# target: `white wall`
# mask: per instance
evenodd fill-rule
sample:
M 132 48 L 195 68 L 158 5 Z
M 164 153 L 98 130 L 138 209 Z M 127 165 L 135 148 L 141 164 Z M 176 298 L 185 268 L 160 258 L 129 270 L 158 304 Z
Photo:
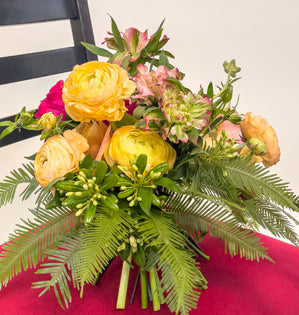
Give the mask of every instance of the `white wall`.
M 235 86 L 235 93 L 241 96 L 238 109 L 241 114 L 251 111 L 256 115 L 264 116 L 277 132 L 282 153 L 280 163 L 272 168 L 272 172 L 277 173 L 286 181 L 291 183 L 292 189 L 298 194 L 299 190 L 298 167 L 299 158 L 297 122 L 299 104 L 296 95 L 298 90 L 299 56 L 299 0 L 253 0 L 249 1 L 239 0 L 196 0 L 174 1 L 167 0 L 137 1 L 110 1 L 88 0 L 96 43 L 100 45 L 110 27 L 110 19 L 107 13 L 113 16 L 121 31 L 132 26 L 144 30 L 148 28 L 150 35 L 156 30 L 162 19 L 166 18 L 164 29 L 170 40 L 166 47 L 176 56 L 174 63 L 185 75 L 184 84 L 195 91 L 199 89 L 201 84 L 206 87 L 210 80 L 217 84 L 225 78 L 222 66 L 223 61 L 235 58 L 242 70 L 241 74 L 242 78 Z M 51 22 L 54 32 L 45 24 L 8 27 L 0 27 L 1 45 L 0 56 L 31 51 L 36 51 L 53 47 L 58 48 L 72 43 L 68 22 Z M 0 87 L 1 101 L 1 115 L 15 113 L 25 105 L 29 108 L 36 108 L 51 86 L 60 78 L 65 78 L 66 74 Z M 1 149 L 0 180 L 6 175 L 9 170 L 21 164 L 23 155 L 31 155 L 39 146 L 37 139 Z M 21 215 L 24 219 L 29 215 L 22 203 L 17 202 L 10 206 L 0 209 L 0 243 L 6 240 L 9 232 L 13 231 L 14 224 Z M 31 38 L 34 33 L 35 40 Z

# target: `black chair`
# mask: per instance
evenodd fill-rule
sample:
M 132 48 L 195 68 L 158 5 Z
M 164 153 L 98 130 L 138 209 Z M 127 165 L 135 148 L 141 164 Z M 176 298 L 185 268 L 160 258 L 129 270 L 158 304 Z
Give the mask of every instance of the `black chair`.
M 87 0 L 0 0 L 0 26 L 52 21 L 57 20 L 69 19 L 73 36 L 74 46 L 65 48 L 0 58 L 0 85 L 66 72 L 71 71 L 74 65 L 97 59 L 97 57 L 85 49 L 80 42 L 86 42 L 94 44 L 94 40 Z M 20 131 L 16 130 L 0 141 L 0 147 L 35 136 L 38 132 L 25 130 Z M 14 115 L 8 117 L 0 118 L 0 121 L 10 120 L 13 121 Z M 0 134 L 4 128 L 0 127 Z

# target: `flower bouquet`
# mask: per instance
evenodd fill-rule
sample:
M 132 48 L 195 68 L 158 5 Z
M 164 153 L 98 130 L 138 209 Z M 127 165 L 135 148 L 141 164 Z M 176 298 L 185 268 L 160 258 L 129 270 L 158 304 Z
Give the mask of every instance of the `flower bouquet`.
M 123 261 L 116 308 L 125 308 L 129 274 L 132 267 L 139 268 L 142 308 L 147 308 L 149 291 L 152 298 L 154 311 L 160 310 L 160 303 L 167 303 L 171 312 L 186 314 L 197 305 L 201 290 L 207 289 L 207 282 L 200 270 L 200 259 L 209 259 L 198 244 L 208 234 L 223 240 L 224 250 L 232 256 L 237 255 L 252 260 L 271 259 L 256 233 L 260 226 L 298 246 L 299 239 L 292 227 L 298 223 L 289 211 L 298 211 L 298 198 L 278 176 L 270 174 L 267 168 L 279 162 L 280 154 L 276 133 L 264 118 L 248 113 L 244 115 L 239 114 L 233 101 L 233 87 L 240 69 L 233 60 L 223 64 L 227 79 L 217 87 L 210 83 L 207 88 L 202 87 L 196 92 L 191 91 L 181 83 L 184 75 L 169 62 L 173 54 L 163 48 L 169 39 L 162 35 L 163 22 L 152 36 L 133 28 L 121 33 L 112 18 L 112 31 L 105 40 L 108 50 L 83 42 L 86 48 L 109 61 L 93 61 L 80 65 L 76 65 L 65 81 L 58 82 L 51 90 L 36 112 L 26 112 L 25 107 L 13 122 L 3 122 L 1 126 L 7 126 L 1 137 L 18 128 L 40 130 L 43 143 L 37 153 L 27 159 L 32 161 L 15 170 L 0 183 L 0 207 L 12 202 L 18 185 L 26 185 L 21 194 L 23 200 L 36 193 L 36 207 L 30 211 L 36 220 L 23 222 L 2 248 L 0 256 L 0 285 L 5 286 L 17 273 L 40 264 L 36 274 L 50 274 L 49 280 L 33 282 L 33 288 L 42 289 L 40 296 L 52 287 L 60 305 L 66 308 L 71 300 L 69 286 L 73 285 L 83 292 L 85 284 L 96 284 L 113 259 L 119 255 Z

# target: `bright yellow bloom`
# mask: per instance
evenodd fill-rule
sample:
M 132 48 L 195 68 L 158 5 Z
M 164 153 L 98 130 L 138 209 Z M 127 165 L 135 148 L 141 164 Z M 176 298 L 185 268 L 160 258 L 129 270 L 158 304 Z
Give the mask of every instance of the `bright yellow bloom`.
M 118 65 L 97 61 L 91 61 L 84 64 L 75 66 L 64 84 L 62 97 L 65 104 L 66 111 L 69 116 L 76 121 L 85 122 L 92 120 L 103 121 L 101 120 L 117 121 L 121 120 L 126 110 L 124 99 L 128 98 L 135 90 L 135 83 L 128 78 L 128 73 Z
M 255 138 L 262 140 L 265 144 L 267 153 L 259 157 L 262 161 L 265 166 L 269 167 L 275 164 L 279 161 L 280 157 L 280 150 L 276 133 L 272 127 L 268 124 L 267 120 L 260 116 L 252 116 L 252 113 L 247 113 L 244 119 L 240 123 L 241 130 L 243 135 L 246 139 Z M 241 152 L 241 154 L 245 152 Z
M 72 130 L 65 131 L 64 136 L 58 135 L 53 136 L 47 139 L 40 149 L 36 156 L 34 164 L 35 175 L 36 179 L 42 187 L 45 187 L 54 179 L 62 176 L 69 172 L 72 172 L 77 170 L 79 166 L 79 162 L 84 156 L 83 152 L 85 152 L 88 148 L 87 140 L 77 132 Z
M 161 163 L 168 163 L 171 169 L 176 161 L 176 152 L 170 144 L 165 141 L 155 132 L 138 129 L 133 126 L 125 126 L 120 128 L 114 133 L 107 146 L 105 153 L 105 157 L 106 161 L 109 165 L 113 165 L 115 163 L 122 166 L 130 167 L 130 158 L 134 159 L 135 155 L 146 154 L 147 156 L 147 168 L 150 169 Z

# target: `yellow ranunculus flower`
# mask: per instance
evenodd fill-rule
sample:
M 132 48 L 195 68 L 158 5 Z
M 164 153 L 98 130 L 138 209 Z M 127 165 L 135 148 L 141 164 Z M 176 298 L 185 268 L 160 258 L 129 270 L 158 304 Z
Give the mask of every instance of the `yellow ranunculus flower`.
M 40 149 L 36 156 L 34 164 L 35 177 L 42 187 L 45 187 L 54 179 L 62 176 L 69 172 L 76 171 L 79 165 L 79 161 L 84 157 L 83 151 L 84 153 L 88 148 L 87 140 L 81 135 L 75 131 L 71 130 L 65 131 L 64 136 L 58 135 L 53 136 L 47 139 Z
M 135 91 L 136 84 L 128 78 L 128 73 L 118 65 L 97 61 L 91 61 L 80 65 L 76 65 L 66 80 L 64 84 L 62 97 L 65 104 L 66 111 L 69 116 L 76 121 L 85 122 L 92 120 L 103 121 L 101 120 L 116 121 L 120 121 L 127 110 L 123 99 L 127 98 Z
M 260 116 L 252 116 L 252 113 L 247 113 L 244 118 L 240 123 L 241 130 L 243 135 L 246 139 L 255 138 L 262 140 L 265 144 L 267 153 L 259 157 L 262 161 L 262 162 L 266 167 L 270 167 L 278 162 L 280 158 L 280 150 L 276 133 L 272 127 L 268 124 L 267 120 Z M 241 155 L 244 154 L 241 150 Z
M 134 158 L 135 155 L 146 154 L 147 156 L 147 168 L 150 169 L 161 163 L 168 163 L 171 169 L 176 161 L 176 152 L 170 144 L 165 141 L 155 132 L 138 129 L 131 125 L 119 128 L 113 135 L 108 144 L 105 151 L 105 157 L 106 161 L 109 165 L 113 165 L 115 163 L 122 166 L 130 167 L 130 158 Z

